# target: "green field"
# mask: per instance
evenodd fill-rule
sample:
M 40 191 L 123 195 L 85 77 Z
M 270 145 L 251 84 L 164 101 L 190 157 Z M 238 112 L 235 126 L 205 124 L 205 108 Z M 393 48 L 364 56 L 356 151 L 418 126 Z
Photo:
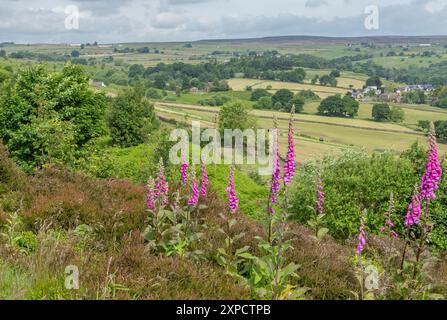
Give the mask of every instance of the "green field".
M 400 152 L 406 149 L 416 141 L 425 142 L 425 136 L 421 133 L 401 125 L 375 122 L 367 120 L 325 117 L 316 115 L 298 114 L 295 118 L 296 142 L 300 151 L 297 160 L 301 163 L 314 158 L 319 158 L 325 154 L 339 150 L 345 146 L 356 146 L 371 151 L 391 150 L 395 152 Z M 214 127 L 217 113 L 220 108 L 214 107 L 200 107 L 188 105 L 165 103 L 159 103 L 156 110 L 165 117 L 188 123 L 192 121 L 203 121 L 202 127 Z M 261 128 L 271 128 L 273 123 L 273 114 L 277 115 L 280 129 L 285 133 L 288 125 L 288 114 L 277 112 L 253 110 L 253 114 L 257 119 L 257 125 Z M 419 115 L 425 118 L 432 112 L 417 111 L 414 116 Z M 440 143 L 440 151 L 443 153 L 447 151 L 447 145 Z M 285 141 L 286 137 L 283 133 L 281 140 Z M 442 114 L 446 120 L 447 114 Z M 280 145 L 287 146 L 286 142 Z

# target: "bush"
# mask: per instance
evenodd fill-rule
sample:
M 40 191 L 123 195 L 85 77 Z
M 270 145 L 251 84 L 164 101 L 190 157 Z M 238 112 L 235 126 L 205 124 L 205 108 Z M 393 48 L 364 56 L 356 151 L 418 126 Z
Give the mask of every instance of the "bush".
M 349 239 L 357 234 L 361 212 L 364 207 L 368 211 L 367 226 L 368 232 L 380 234 L 380 229 L 385 223 L 384 213 L 388 210 L 390 193 L 394 194 L 396 213 L 392 221 L 396 224 L 396 230 L 402 238 L 405 234 L 404 225 L 405 218 L 415 184 L 420 182 L 420 177 L 424 174 L 427 152 L 416 143 L 398 157 L 390 153 L 375 153 L 371 156 L 363 152 L 352 149 L 348 149 L 338 156 L 328 156 L 320 163 L 308 163 L 297 176 L 301 178 L 296 180 L 291 201 L 292 205 L 291 213 L 294 219 L 304 223 L 308 221 L 313 211 L 315 199 L 315 173 L 317 168 L 321 168 L 326 196 L 326 201 L 324 207 L 326 215 L 324 220 L 332 235 L 338 239 Z M 447 224 L 446 220 L 447 202 L 445 195 L 447 188 L 447 180 L 444 174 L 440 182 L 437 200 L 431 204 L 430 211 L 434 226 L 430 241 L 434 248 L 445 250 L 447 246 Z M 447 170 L 445 160 L 442 164 L 443 170 Z
M 307 101 L 319 101 L 320 99 L 320 97 L 311 90 L 310 89 L 308 90 L 301 90 L 297 95 L 303 98 Z
M 390 121 L 391 110 L 388 104 L 374 104 L 372 110 L 372 116 L 375 121 Z
M 265 97 L 271 97 L 271 95 L 267 90 L 263 89 L 256 89 L 253 91 L 252 92 L 250 100 L 253 101 L 258 101 L 260 98 Z
M 273 106 L 277 105 L 279 103 L 283 106 L 281 107 L 286 107 L 294 97 L 294 96 L 293 92 L 287 89 L 280 89 L 274 94 L 272 98 L 272 102 Z
M 263 96 L 265 97 L 261 97 L 253 106 L 253 108 L 258 109 L 265 110 L 272 109 L 272 101 L 271 97 L 267 96 Z
M 378 233 L 385 222 L 384 212 L 388 209 L 389 196 L 392 191 L 396 202 L 396 211 L 399 215 L 396 219 L 397 230 L 403 235 L 403 222 L 415 183 L 420 179 L 410 160 L 403 157 L 396 159 L 394 155 L 387 153 L 376 153 L 370 156 L 361 151 L 349 150 L 336 157 L 326 157 L 322 163 L 322 175 L 326 192 L 325 213 L 325 222 L 334 237 L 341 239 L 347 239 L 356 235 L 358 231 L 358 226 L 362 208 L 366 208 L 368 212 L 368 231 Z M 316 165 L 308 164 L 299 175 L 300 179 L 295 184 L 295 191 L 290 193 L 294 195 L 291 201 L 293 205 L 292 214 L 295 219 L 304 223 L 308 221 L 313 211 L 307 207 L 313 208 L 314 204 L 315 189 L 314 184 Z

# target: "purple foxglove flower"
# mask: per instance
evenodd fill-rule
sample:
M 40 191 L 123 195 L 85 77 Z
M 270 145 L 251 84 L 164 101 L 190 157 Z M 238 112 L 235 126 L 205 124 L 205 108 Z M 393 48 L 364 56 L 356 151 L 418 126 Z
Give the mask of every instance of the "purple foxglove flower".
M 419 223 L 419 219 L 422 211 L 421 206 L 421 202 L 419 194 L 420 194 L 418 189 L 416 185 L 413 195 L 411 203 L 410 202 L 409 206 L 405 221 L 405 225 L 408 227 Z
M 325 196 L 323 183 L 320 175 L 318 175 L 317 178 L 317 183 L 316 200 L 317 198 L 316 205 L 316 211 L 318 215 L 322 215 L 324 212 L 324 206 Z
M 209 179 L 208 177 L 205 163 L 202 160 L 201 171 L 201 188 L 200 192 L 203 197 L 206 197 L 207 193 L 207 188 L 209 183 Z
M 147 192 L 146 195 L 146 203 L 149 210 L 155 210 L 155 203 L 156 199 L 155 194 L 155 182 L 153 178 L 151 176 L 148 181 L 146 187 Z
M 293 119 L 293 114 L 292 112 L 291 117 L 291 118 L 289 122 L 288 145 L 288 150 L 284 165 L 284 182 L 286 186 L 290 184 L 295 174 L 296 159 L 295 148 L 294 138 Z
M 281 171 L 280 161 L 279 150 L 278 135 L 279 133 L 277 128 L 275 128 L 275 132 L 274 134 L 275 138 L 273 152 L 273 168 L 271 184 L 270 197 L 270 201 L 272 205 L 276 204 L 278 200 L 277 197 L 279 190 L 280 187 Z M 271 210 L 271 213 L 274 214 L 274 210 Z
M 180 169 L 182 184 L 182 186 L 185 186 L 187 184 L 188 180 L 188 173 L 189 165 L 186 157 L 187 151 L 187 147 L 188 146 L 184 145 L 182 147 L 182 161 Z
M 365 227 L 365 218 L 363 214 L 361 218 L 361 223 L 359 229 L 359 234 L 357 238 L 358 242 L 356 253 L 360 255 L 363 251 L 366 244 L 366 233 L 364 229 Z
M 161 202 L 164 206 L 168 204 L 168 192 L 169 190 L 168 183 L 165 176 L 165 170 L 163 160 L 161 157 L 158 168 L 158 173 L 156 181 L 155 196 L 156 199 L 160 199 L 160 204 Z
M 230 212 L 234 214 L 237 212 L 239 201 L 235 189 L 235 169 L 233 165 L 230 169 L 230 172 L 228 180 L 228 185 L 226 189 L 226 193 L 228 198 L 228 202 L 230 210 Z
M 432 200 L 436 199 L 436 192 L 438 188 L 438 184 L 441 178 L 442 172 L 438 155 L 438 150 L 436 138 L 436 134 L 435 129 L 433 123 L 430 124 L 429 143 L 429 153 L 425 172 L 421 180 L 420 200 Z
M 188 200 L 188 205 L 191 206 L 195 206 L 198 204 L 199 196 L 199 192 L 195 169 L 194 164 L 191 168 L 191 191 L 190 196 Z

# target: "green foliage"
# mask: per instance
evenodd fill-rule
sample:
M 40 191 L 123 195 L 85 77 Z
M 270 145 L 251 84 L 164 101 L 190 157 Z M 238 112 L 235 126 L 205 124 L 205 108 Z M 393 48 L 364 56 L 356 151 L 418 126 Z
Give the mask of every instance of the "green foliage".
M 372 110 L 372 116 L 375 121 L 381 121 L 385 122 L 390 120 L 391 116 L 391 110 L 388 104 L 374 104 Z
M 225 223 L 226 226 L 217 230 L 225 236 L 225 246 L 221 248 L 217 249 L 216 259 L 219 264 L 224 267 L 229 274 L 236 276 L 240 274 L 246 274 L 249 270 L 250 265 L 248 262 L 256 258 L 249 252 L 250 246 L 245 246 L 241 248 L 235 248 L 235 243 L 244 237 L 246 233 L 235 234 L 234 228 L 237 223 L 237 220 L 232 218 L 224 213 L 221 213 L 220 216 Z
M 240 200 L 239 206 L 242 212 L 252 217 L 258 218 L 264 213 L 260 213 L 260 207 L 264 207 L 268 193 L 268 189 L 264 185 L 260 185 L 255 182 L 246 174 L 239 170 L 235 170 L 236 191 L 237 195 Z M 220 165 L 208 166 L 208 173 L 210 181 L 210 184 L 214 190 L 217 190 L 222 198 L 226 198 L 225 189 L 228 183 L 227 179 L 229 174 L 228 166 Z
M 154 145 L 143 144 L 133 147 L 125 148 L 115 147 L 111 148 L 99 143 L 89 146 L 90 149 L 85 157 L 78 162 L 77 167 L 90 176 L 101 178 L 117 178 L 128 179 L 136 183 L 142 183 L 147 181 L 154 171 L 156 166 Z
M 405 119 L 405 114 L 404 110 L 400 107 L 396 106 L 393 106 L 390 111 L 390 120 L 391 122 L 400 123 L 404 121 Z
M 344 96 L 342 99 L 341 95 L 333 95 L 335 96 L 330 96 L 322 101 L 321 102 L 318 108 L 318 113 L 321 115 L 330 116 L 349 117 L 353 118 L 358 114 L 359 102 L 353 98 L 349 96 Z
M 382 82 L 379 76 L 375 76 L 368 78 L 365 83 L 366 87 L 375 86 L 378 88 L 381 88 L 382 86 Z
M 297 95 L 303 98 L 307 101 L 319 101 L 320 99 L 320 97 L 311 90 L 310 89 L 308 90 L 301 90 L 301 91 L 297 93 Z
M 104 131 L 103 119 L 105 108 L 105 97 L 90 90 L 88 86 L 88 77 L 80 67 L 68 64 L 60 72 L 49 73 L 41 66 L 32 67 L 21 71 L 15 81 L 8 84 L 0 96 L 0 136 L 5 143 L 14 159 L 20 163 L 23 168 L 30 170 L 47 162 L 59 162 L 70 163 L 73 157 L 80 148 L 93 138 L 100 136 Z
M 253 127 L 254 123 L 254 118 L 250 117 L 249 109 L 239 102 L 234 102 L 226 104 L 222 107 L 219 113 L 219 129 L 222 133 L 226 129 L 237 129 L 244 130 Z
M 403 103 L 416 104 L 425 104 L 426 102 L 426 96 L 424 91 L 422 90 L 415 90 L 417 91 L 404 92 L 402 96 L 402 101 Z
M 438 138 L 443 141 L 447 141 L 447 121 L 443 120 L 439 120 L 434 122 L 436 133 L 437 138 Z M 419 128 L 428 133 L 430 126 L 430 121 L 419 121 L 418 124 Z
M 265 89 L 256 89 L 252 91 L 250 99 L 252 101 L 258 101 L 263 97 L 271 97 L 272 95 Z
M 339 70 L 333 70 L 332 72 L 331 70 L 330 76 L 336 78 L 341 76 L 339 75 L 341 75 Z
M 322 178 L 325 184 L 326 199 L 325 204 L 325 223 L 332 235 L 339 239 L 347 239 L 354 236 L 358 233 L 358 223 L 360 216 L 360 207 L 368 209 L 368 230 L 378 234 L 385 221 L 384 213 L 388 208 L 389 193 L 393 192 L 395 196 L 396 211 L 399 215 L 399 221 L 395 221 L 397 231 L 403 235 L 403 222 L 414 185 L 418 181 L 420 176 L 416 173 L 411 161 L 403 157 L 396 160 L 394 155 L 387 153 L 377 153 L 370 156 L 360 151 L 348 150 L 336 157 L 326 157 L 321 164 L 323 169 Z M 293 218 L 303 222 L 308 221 L 313 213 L 308 207 L 313 207 L 315 196 L 313 183 L 315 166 L 309 165 L 299 174 L 300 178 L 295 185 L 295 192 L 290 193 L 294 196 L 291 201 L 293 205 L 291 212 Z
M 261 97 L 253 106 L 253 108 L 263 110 L 267 110 L 272 109 L 272 98 L 269 96 L 263 96 L 265 97 Z
M 336 87 L 338 83 L 337 78 L 329 75 L 324 75 L 319 78 L 319 83 L 324 86 L 329 86 Z
M 301 113 L 303 110 L 305 102 L 305 99 L 302 97 L 298 95 L 295 95 L 294 97 L 289 103 L 287 107 L 286 109 L 285 107 L 285 111 L 290 112 L 293 106 L 295 106 L 295 108 L 294 112 L 299 113 Z
M 138 87 L 130 90 L 127 90 L 113 101 L 108 118 L 108 123 L 113 143 L 122 147 L 128 147 L 135 146 L 148 141 L 151 131 L 158 127 L 158 121 L 155 114 L 153 105 L 145 98 L 143 89 Z
M 273 106 L 276 106 L 277 104 L 281 104 L 282 108 L 286 108 L 290 103 L 290 102 L 294 97 L 294 96 L 293 92 L 287 89 L 280 89 L 274 94 L 272 98 L 272 102 Z
M 228 96 L 223 95 L 221 96 L 215 95 L 211 97 L 210 98 L 204 99 L 198 101 L 198 104 L 205 106 L 222 106 L 226 103 L 230 101 L 232 99 Z

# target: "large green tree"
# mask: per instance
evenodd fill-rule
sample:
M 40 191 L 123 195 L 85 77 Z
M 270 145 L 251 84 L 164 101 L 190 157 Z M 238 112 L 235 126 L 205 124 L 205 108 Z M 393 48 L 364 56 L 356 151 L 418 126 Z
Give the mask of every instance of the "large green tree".
M 113 143 L 122 147 L 128 147 L 137 145 L 148 141 L 150 134 L 159 124 L 155 114 L 153 105 L 145 96 L 144 89 L 140 87 L 126 90 L 113 101 L 108 118 L 108 123 Z
M 341 97 L 341 95 L 333 95 L 335 96 L 330 96 L 323 100 L 321 102 L 318 108 L 318 113 L 321 115 L 331 116 L 348 117 L 354 117 L 358 114 L 359 104 L 355 99 L 349 96 Z
M 250 110 L 239 102 L 232 102 L 224 105 L 221 109 L 219 115 L 219 130 L 223 133 L 225 129 L 237 129 L 244 130 L 254 126 L 255 124 L 254 118 L 250 117 Z
M 80 65 L 76 66 L 69 63 L 63 67 L 62 71 L 50 73 L 42 65 L 22 70 L 15 79 L 7 82 L 0 93 L 0 137 L 8 148 L 13 158 L 22 165 L 25 169 L 30 170 L 49 161 L 68 161 L 70 153 L 75 155 L 80 148 L 92 139 L 104 134 L 104 115 L 106 103 L 104 94 L 96 93 L 89 88 L 88 82 L 89 78 Z
M 273 106 L 281 104 L 282 108 L 285 108 L 290 102 L 294 97 L 294 96 L 293 92 L 287 89 L 279 89 L 272 97 L 272 104 Z

